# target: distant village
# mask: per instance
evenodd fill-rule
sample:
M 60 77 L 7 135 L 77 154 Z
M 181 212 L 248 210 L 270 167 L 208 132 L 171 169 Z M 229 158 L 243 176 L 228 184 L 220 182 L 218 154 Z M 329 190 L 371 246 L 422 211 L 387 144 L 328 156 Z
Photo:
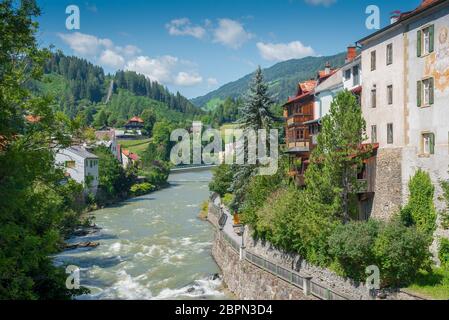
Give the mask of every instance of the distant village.
M 104 146 L 115 156 L 125 169 L 131 166 L 139 163 L 140 159 L 138 155 L 122 147 L 118 142 L 120 140 L 137 139 L 136 138 L 142 137 L 142 129 L 144 125 L 144 121 L 138 117 L 132 117 L 125 126 L 125 130 L 118 130 L 111 128 L 103 128 L 95 133 L 95 142 L 89 145 L 85 141 L 83 144 L 75 145 L 57 151 L 55 160 L 57 165 L 65 167 L 66 175 L 86 187 L 85 189 L 95 195 L 97 192 L 99 184 L 99 160 L 97 156 L 92 153 L 92 149 L 99 146 Z

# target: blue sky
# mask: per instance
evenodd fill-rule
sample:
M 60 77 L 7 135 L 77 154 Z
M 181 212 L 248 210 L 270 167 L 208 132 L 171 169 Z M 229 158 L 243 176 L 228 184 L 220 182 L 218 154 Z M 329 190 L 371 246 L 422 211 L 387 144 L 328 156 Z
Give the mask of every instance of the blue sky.
M 212 0 L 95 0 L 85 1 L 37 0 L 41 8 L 39 43 L 43 46 L 54 45 L 68 54 L 82 57 L 105 68 L 106 72 L 113 72 L 119 69 L 134 70 L 166 85 L 173 91 L 178 91 L 190 98 L 202 95 L 255 70 L 256 66 L 268 67 L 280 61 L 312 55 L 331 55 L 345 50 L 348 45 L 373 32 L 364 26 L 368 16 L 365 12 L 367 6 L 375 4 L 380 8 L 381 26 L 388 25 L 391 11 L 397 10 L 408 11 L 419 5 L 420 0 Z M 65 12 L 68 5 L 77 5 L 80 10 L 80 30 L 67 30 L 65 23 L 68 16 Z

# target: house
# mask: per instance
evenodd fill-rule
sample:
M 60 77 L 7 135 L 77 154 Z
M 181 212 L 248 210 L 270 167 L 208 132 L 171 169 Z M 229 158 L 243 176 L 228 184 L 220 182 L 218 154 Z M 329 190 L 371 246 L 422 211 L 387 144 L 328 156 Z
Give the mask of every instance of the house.
M 104 130 L 96 131 L 95 133 L 96 141 L 96 145 L 101 146 L 99 145 L 104 146 L 110 150 L 113 155 L 117 158 L 117 160 L 121 162 L 121 157 L 118 152 L 118 145 L 117 140 L 116 133 L 114 129 L 107 129 L 109 130 Z
M 310 140 L 310 134 L 306 122 L 314 120 L 314 90 L 317 85 L 317 80 L 309 80 L 299 84 L 296 96 L 289 98 L 287 103 L 283 106 L 284 112 L 284 116 L 286 120 L 286 141 L 287 149 L 286 153 L 289 155 L 290 163 L 290 170 L 289 175 L 294 178 L 298 185 L 303 186 L 304 184 L 304 174 L 307 167 L 311 149 Z
M 121 156 L 122 160 L 121 162 L 123 167 L 126 168 L 130 167 L 132 165 L 136 165 L 139 163 L 140 159 L 140 158 L 137 154 L 133 153 L 126 149 L 121 149 Z
M 125 126 L 125 129 L 128 131 L 138 131 L 142 130 L 144 126 L 144 122 L 141 118 L 136 116 L 136 117 L 131 118 Z
M 55 158 L 56 164 L 64 167 L 67 174 L 74 180 L 79 183 L 84 185 L 86 191 L 89 191 L 96 195 L 99 183 L 99 160 L 97 156 L 87 151 L 84 147 L 78 146 L 72 146 L 58 151 Z
M 408 200 L 408 181 L 420 167 L 429 173 L 436 188 L 435 201 L 438 209 L 444 209 L 444 204 L 439 199 L 442 193 L 439 183 L 440 179 L 448 179 L 449 161 L 449 112 L 447 104 L 449 97 L 449 0 L 424 0 L 419 7 L 412 11 L 393 17 L 390 25 L 357 42 L 362 46 L 362 110 L 367 123 L 369 142 L 375 142 L 379 144 L 377 155 L 376 183 L 372 206 L 372 216 L 381 219 L 390 219 Z

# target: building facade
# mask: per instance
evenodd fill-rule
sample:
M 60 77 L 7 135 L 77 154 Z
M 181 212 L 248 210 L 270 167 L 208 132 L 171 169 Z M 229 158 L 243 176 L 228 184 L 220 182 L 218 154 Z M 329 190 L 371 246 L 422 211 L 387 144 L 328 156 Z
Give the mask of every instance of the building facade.
M 62 166 L 68 175 L 74 180 L 84 186 L 86 191 L 92 192 L 94 195 L 97 192 L 99 183 L 99 160 L 97 156 L 89 152 L 81 146 L 74 146 L 57 151 L 55 159 L 57 165 Z
M 419 7 L 412 11 L 400 15 L 393 20 L 391 25 L 359 41 L 362 48 L 362 76 L 363 80 L 362 103 L 363 114 L 367 122 L 367 131 L 370 142 L 377 142 L 379 146 L 377 158 L 376 187 L 373 205 L 372 216 L 381 219 L 390 219 L 408 200 L 408 183 L 416 171 L 421 168 L 429 173 L 436 188 L 435 201 L 438 209 L 444 209 L 444 205 L 439 199 L 441 195 L 440 180 L 447 180 L 449 167 L 449 110 L 446 110 L 449 97 L 449 0 L 425 0 Z

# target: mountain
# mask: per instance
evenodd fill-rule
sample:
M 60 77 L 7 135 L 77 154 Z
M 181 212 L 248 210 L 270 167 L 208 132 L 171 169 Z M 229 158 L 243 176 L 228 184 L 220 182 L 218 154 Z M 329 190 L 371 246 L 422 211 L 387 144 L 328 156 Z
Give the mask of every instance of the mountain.
M 333 56 L 319 57 L 308 57 L 300 59 L 294 59 L 278 63 L 271 67 L 263 70 L 265 79 L 269 83 L 270 93 L 276 102 L 283 102 L 290 96 L 294 95 L 297 90 L 297 84 L 302 81 L 315 78 L 318 70 L 323 70 L 328 61 L 333 68 L 339 67 L 344 64 L 346 53 L 341 53 Z M 192 99 L 191 102 L 197 106 L 207 110 L 212 110 L 227 98 L 238 98 L 248 90 L 248 86 L 252 78 L 252 74 L 248 74 L 239 80 L 229 83 L 203 96 Z
M 88 120 L 88 125 L 92 122 L 96 114 L 103 110 L 107 113 L 108 125 L 120 125 L 126 122 L 132 116 L 140 115 L 144 109 L 152 109 L 157 116 L 172 121 L 180 121 L 184 119 L 192 119 L 196 116 L 203 114 L 203 111 L 196 107 L 186 98 L 179 93 L 173 94 L 166 87 L 139 74 L 128 71 L 119 71 L 112 75 L 106 75 L 101 67 L 94 65 L 86 60 L 71 56 L 66 56 L 60 50 L 52 55 L 45 65 L 43 81 L 34 81 L 28 84 L 33 91 L 40 94 L 48 94 L 54 97 L 56 102 L 55 109 L 63 112 L 71 117 L 83 114 Z

